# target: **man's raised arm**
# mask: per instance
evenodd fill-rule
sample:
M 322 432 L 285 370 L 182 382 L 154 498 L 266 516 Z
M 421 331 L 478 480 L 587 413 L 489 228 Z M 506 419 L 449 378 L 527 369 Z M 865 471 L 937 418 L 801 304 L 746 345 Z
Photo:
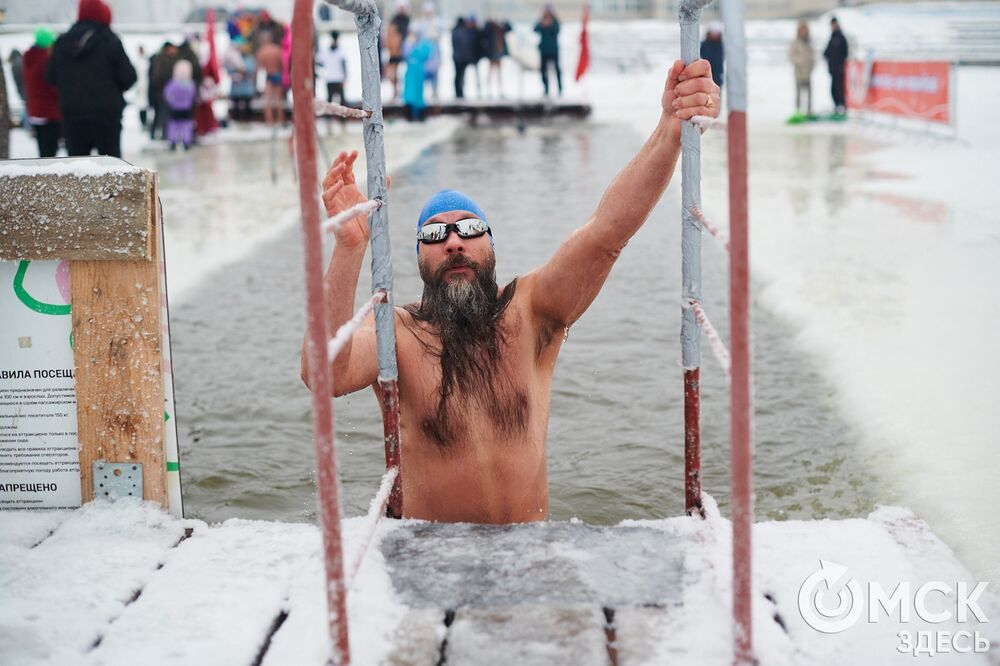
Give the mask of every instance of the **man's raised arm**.
M 621 250 L 646 220 L 668 184 L 680 153 L 680 122 L 696 115 L 717 117 L 720 103 L 719 88 L 712 80 L 709 62 L 699 59 L 685 67 L 681 61 L 676 61 L 669 71 L 661 101 L 662 113 L 656 129 L 640 151 L 616 177 L 605 192 L 595 212 L 587 223 L 573 232 L 547 263 L 525 276 L 525 282 L 530 282 L 532 311 L 541 319 L 558 326 L 569 327 L 580 317 L 598 294 Z
M 358 280 L 369 237 L 367 215 L 361 214 L 345 222 L 336 232 L 336 243 L 330 264 L 324 279 L 328 336 L 332 337 L 343 324 L 352 318 Z M 338 396 L 358 390 L 374 383 L 378 376 L 374 315 L 369 313 L 332 362 L 333 372 L 333 395 Z M 323 180 L 323 201 L 330 216 L 367 200 L 357 187 L 353 171 L 353 164 L 357 156 L 356 151 L 351 153 L 341 152 Z M 306 349 L 309 340 L 304 338 L 301 359 L 301 375 L 304 382 L 309 386 L 309 364 Z

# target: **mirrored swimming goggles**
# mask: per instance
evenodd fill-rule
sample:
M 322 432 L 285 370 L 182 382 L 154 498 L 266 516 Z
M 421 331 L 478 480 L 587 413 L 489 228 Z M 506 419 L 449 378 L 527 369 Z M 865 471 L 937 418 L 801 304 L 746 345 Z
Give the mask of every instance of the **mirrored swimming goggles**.
M 431 244 L 445 241 L 451 231 L 455 231 L 460 238 L 475 238 L 491 231 L 486 221 L 476 218 L 466 218 L 453 223 L 431 223 L 423 225 L 417 232 L 417 240 L 426 244 Z

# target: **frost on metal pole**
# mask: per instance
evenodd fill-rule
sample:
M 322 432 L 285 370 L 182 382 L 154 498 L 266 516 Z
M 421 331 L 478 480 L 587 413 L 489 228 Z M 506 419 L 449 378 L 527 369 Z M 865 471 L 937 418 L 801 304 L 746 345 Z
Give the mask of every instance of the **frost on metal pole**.
M 704 516 L 701 496 L 700 449 L 700 394 L 699 379 L 701 359 L 700 328 L 693 309 L 688 304 L 701 301 L 701 249 L 702 227 L 692 210 L 701 207 L 700 190 L 700 130 L 693 123 L 683 122 L 681 130 L 682 167 L 682 305 L 681 347 L 684 378 L 685 465 L 685 508 L 687 513 Z M 700 58 L 700 40 L 699 23 L 702 10 L 711 0 L 684 0 L 679 7 L 681 59 L 687 64 Z
M 731 472 L 733 552 L 734 664 L 753 664 L 751 600 L 751 534 L 753 514 L 752 497 L 751 395 L 749 296 L 747 146 L 746 124 L 747 94 L 746 49 L 743 0 L 722 0 L 722 15 L 724 20 L 726 44 L 726 80 L 729 103 L 728 143 L 730 231 L 730 315 L 732 360 L 731 373 L 731 441 L 732 453 Z
M 327 606 L 327 625 L 330 637 L 332 662 L 342 666 L 350 663 L 346 605 L 339 491 L 334 434 L 331 366 L 328 355 L 328 335 L 326 329 L 322 247 L 316 154 L 317 142 L 313 104 L 315 94 L 312 73 L 312 0 L 295 0 L 292 28 L 292 84 L 295 130 L 294 135 L 299 177 L 299 188 L 303 235 L 308 321 L 307 350 L 313 402 L 313 421 L 317 469 L 318 501 L 323 540 Z
M 360 50 L 363 106 L 366 116 L 363 122 L 363 134 L 367 165 L 367 189 L 369 199 L 377 199 L 382 203 L 370 216 L 372 259 L 372 294 L 382 289 L 387 295 L 386 300 L 376 306 L 375 313 L 379 372 L 380 400 L 383 417 L 386 466 L 400 468 L 387 505 L 387 516 L 402 518 L 402 481 L 400 458 L 398 379 L 393 308 L 392 269 L 388 222 L 388 203 L 384 145 L 384 129 L 381 96 L 378 41 L 381 22 L 374 0 L 329 0 L 332 4 L 355 15 Z

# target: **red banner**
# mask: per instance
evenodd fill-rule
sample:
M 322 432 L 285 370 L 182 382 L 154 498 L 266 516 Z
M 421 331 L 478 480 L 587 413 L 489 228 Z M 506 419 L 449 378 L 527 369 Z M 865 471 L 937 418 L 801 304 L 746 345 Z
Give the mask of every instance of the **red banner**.
M 934 122 L 949 124 L 952 120 L 949 102 L 952 94 L 950 77 L 951 65 L 948 61 L 878 61 L 868 62 L 852 61 L 847 64 L 846 77 L 847 106 L 851 108 L 874 111 Z

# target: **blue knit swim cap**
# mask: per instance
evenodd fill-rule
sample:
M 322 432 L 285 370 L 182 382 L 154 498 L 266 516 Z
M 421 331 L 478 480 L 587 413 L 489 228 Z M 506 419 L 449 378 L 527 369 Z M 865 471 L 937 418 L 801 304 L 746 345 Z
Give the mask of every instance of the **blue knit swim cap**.
M 429 218 L 440 213 L 458 210 L 467 211 L 489 223 L 481 207 L 465 194 L 453 189 L 445 189 L 440 191 L 427 201 L 420 214 L 417 225 L 418 232 Z M 489 231 L 491 246 L 493 246 L 493 239 L 492 230 Z M 420 242 L 415 245 L 419 255 Z

